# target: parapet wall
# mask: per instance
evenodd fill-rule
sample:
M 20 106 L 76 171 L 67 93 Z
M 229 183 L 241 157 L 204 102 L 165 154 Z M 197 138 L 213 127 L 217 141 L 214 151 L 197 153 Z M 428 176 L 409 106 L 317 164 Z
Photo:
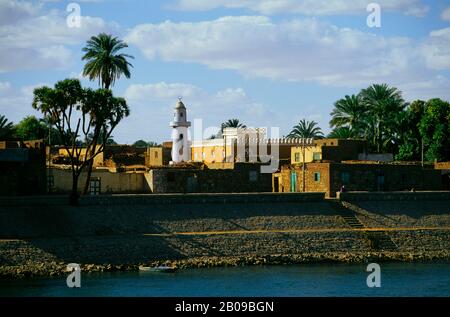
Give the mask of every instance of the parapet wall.
M 440 201 L 445 200 L 449 200 L 450 204 L 450 191 L 422 191 L 420 192 L 352 192 L 336 193 L 339 195 L 337 197 L 342 201 L 398 201 L 431 200 L 433 201 L 438 200 Z
M 137 205 L 152 205 L 156 204 L 161 205 L 190 204 L 216 204 L 239 203 L 284 203 L 307 202 L 319 202 L 324 200 L 324 193 L 190 193 L 188 194 L 135 194 L 87 196 L 80 198 L 79 206 L 111 205 L 115 206 L 122 205 L 128 206 Z M 68 204 L 68 196 L 57 195 L 59 196 L 48 196 L 12 197 L 0 197 L 0 206 L 34 206 L 38 207 L 43 206 L 63 206 Z

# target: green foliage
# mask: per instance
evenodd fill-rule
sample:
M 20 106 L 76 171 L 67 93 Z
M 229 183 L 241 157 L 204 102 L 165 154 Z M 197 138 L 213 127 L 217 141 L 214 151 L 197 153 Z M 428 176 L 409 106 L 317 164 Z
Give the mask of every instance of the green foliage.
M 35 116 L 27 116 L 18 123 L 15 128 L 16 132 L 15 133 L 16 137 L 24 141 L 28 140 L 32 140 L 45 139 L 48 134 L 46 130 L 48 129 L 42 121 L 37 119 Z
M 450 160 L 450 104 L 447 102 L 440 99 L 431 99 L 426 104 L 424 113 L 420 121 L 419 130 L 423 138 L 425 146 L 425 157 L 428 161 L 432 161 L 436 160 L 441 161 L 446 160 Z
M 246 128 L 246 125 L 242 124 L 238 119 L 229 119 L 229 120 L 221 124 L 221 131 L 222 133 L 225 128 Z
M 343 127 L 338 127 L 334 129 L 329 133 L 327 137 L 330 138 L 344 139 L 348 139 L 357 138 L 358 136 L 358 134 L 354 132 L 354 130 L 347 126 L 341 126 Z
M 133 143 L 134 148 L 135 147 L 142 148 L 146 148 L 148 145 L 149 144 L 145 141 L 143 140 L 139 140 Z
M 367 109 L 361 101 L 360 95 L 352 95 L 350 96 L 346 95 L 345 98 L 339 100 L 335 102 L 333 111 L 331 113 L 332 117 L 330 121 L 330 126 L 336 130 L 338 128 L 347 128 L 347 130 L 343 129 L 340 130 L 340 133 L 344 133 L 344 130 L 349 136 L 351 133 L 351 137 L 356 137 L 363 134 L 363 130 L 365 125 L 364 120 L 367 110 Z
M 129 116 L 129 109 L 125 100 L 126 99 L 114 97 L 111 91 L 106 89 L 100 89 L 96 90 L 82 88 L 78 79 L 66 79 L 55 84 L 54 88 L 46 87 L 38 88 L 34 90 L 33 108 L 40 111 L 49 118 L 51 124 L 55 126 L 59 133 L 62 144 L 67 151 L 72 165 L 73 185 L 71 199 L 71 203 L 76 203 L 78 199 L 77 185 L 79 176 L 86 165 L 93 160 L 95 156 L 102 152 L 105 145 L 110 137 L 112 132 L 123 118 Z M 86 139 L 86 152 L 88 155 L 81 156 L 80 144 L 79 139 Z M 96 136 L 101 136 L 98 143 L 93 139 L 89 140 L 89 134 L 93 132 Z M 101 146 L 97 148 L 97 144 Z
M 87 41 L 87 45 L 82 50 L 86 53 L 81 59 L 87 61 L 82 74 L 92 80 L 98 79 L 104 89 L 108 89 L 114 84 L 115 80 L 119 78 L 123 74 L 126 78 L 130 78 L 130 67 L 134 67 L 126 60 L 134 58 L 133 56 L 117 52 L 129 46 L 126 43 L 116 37 L 103 33 L 92 37 Z
M 287 137 L 290 138 L 313 138 L 315 139 L 324 137 L 320 127 L 318 127 L 316 122 L 314 121 L 307 121 L 303 118 L 298 124 L 294 126 L 292 130 Z
M 375 84 L 359 92 L 362 103 L 366 109 L 366 122 L 365 135 L 369 141 L 370 145 L 379 153 L 393 151 L 398 144 L 396 144 L 396 139 L 400 130 L 399 120 L 406 105 L 399 90 L 394 87 L 390 87 L 385 84 Z
M 5 116 L 1 115 L 0 116 L 0 140 L 8 139 L 13 137 L 14 135 L 14 126 L 12 122 L 8 122 L 8 120 Z

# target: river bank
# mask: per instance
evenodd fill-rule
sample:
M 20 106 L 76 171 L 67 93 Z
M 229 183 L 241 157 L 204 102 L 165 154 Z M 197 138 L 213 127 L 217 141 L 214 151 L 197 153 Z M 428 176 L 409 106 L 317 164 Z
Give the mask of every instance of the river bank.
M 326 200 L 316 194 L 300 194 L 280 195 L 263 194 L 243 195 L 181 195 L 101 197 L 90 197 L 78 207 L 66 206 L 63 202 L 40 199 L 11 200 L 8 204 L 0 205 L 0 276 L 6 278 L 19 278 L 31 276 L 53 276 L 66 274 L 67 263 L 79 263 L 84 272 L 135 271 L 141 265 L 171 264 L 180 268 L 225 266 L 293 264 L 324 262 L 357 263 L 383 261 L 450 261 L 450 194 L 409 196 L 406 201 L 403 194 L 389 194 L 390 199 L 376 200 L 366 194 L 364 200 L 340 201 Z
M 138 271 L 140 265 L 152 266 L 167 265 L 175 267 L 179 269 L 225 267 L 229 267 L 261 265 L 291 265 L 325 263 L 344 263 L 353 264 L 357 263 L 388 262 L 413 262 L 417 263 L 440 262 L 450 263 L 450 251 L 436 251 L 434 252 L 393 252 L 339 253 L 334 252 L 318 253 L 292 254 L 294 255 L 277 254 L 266 256 L 255 256 L 215 257 L 203 257 L 180 260 L 163 260 L 133 264 L 80 264 L 82 273 L 106 272 L 129 271 Z M 61 262 L 35 262 L 24 265 L 14 266 L 0 266 L 0 279 L 11 279 L 37 277 L 54 277 L 68 274 L 66 270 L 67 263 Z

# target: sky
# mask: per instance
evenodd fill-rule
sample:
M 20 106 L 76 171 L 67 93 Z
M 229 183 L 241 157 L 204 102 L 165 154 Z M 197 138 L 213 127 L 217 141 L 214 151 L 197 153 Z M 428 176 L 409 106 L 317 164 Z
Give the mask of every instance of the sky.
M 130 144 L 140 139 L 159 142 L 170 140 L 171 132 L 169 125 L 176 102 L 180 96 L 187 108 L 189 120 L 203 119 L 203 128 L 216 127 L 228 119 L 237 118 L 249 127 L 279 127 L 280 136 L 285 135 L 303 118 L 316 121 L 325 133 L 330 132 L 329 121 L 334 102 L 346 95 L 355 94 L 374 83 L 386 83 L 401 90 L 406 101 L 435 98 L 450 100 L 450 0 L 371 0 L 178 0 L 158 1 L 136 0 L 22 1 L 0 0 L 0 113 L 15 124 L 28 115 L 42 116 L 31 107 L 34 87 L 50 86 L 66 78 L 79 78 L 83 86 L 97 88 L 99 83 L 83 77 L 82 49 L 89 38 L 102 32 L 115 35 L 130 45 L 124 52 L 133 56 L 130 80 L 121 76 L 112 89 L 115 95 L 125 97 L 132 113 L 121 122 L 113 133 L 116 142 Z M 369 15 L 375 16 L 366 6 L 372 2 L 378 4 L 380 11 L 379 27 L 367 22 Z M 205 131 L 206 138 L 215 129 Z

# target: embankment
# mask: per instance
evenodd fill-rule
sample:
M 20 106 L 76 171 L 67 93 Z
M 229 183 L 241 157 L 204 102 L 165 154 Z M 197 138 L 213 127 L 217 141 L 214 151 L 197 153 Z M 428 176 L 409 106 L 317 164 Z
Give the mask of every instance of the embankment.
M 124 195 L 89 197 L 82 198 L 78 207 L 67 206 L 65 197 L 0 198 L 0 276 L 53 275 L 63 273 L 67 263 L 80 263 L 83 270 L 122 270 L 137 269 L 138 265 L 168 262 L 181 267 L 196 266 L 296 263 L 324 261 L 356 262 L 378 260 L 414 261 L 419 260 L 450 260 L 450 192 L 438 194 L 415 193 L 405 200 L 403 193 L 389 193 L 389 199 L 382 195 L 378 200 L 368 193 L 352 194 L 351 198 L 341 197 L 342 201 L 324 199 L 324 195 L 319 193 L 274 194 L 206 194 Z

